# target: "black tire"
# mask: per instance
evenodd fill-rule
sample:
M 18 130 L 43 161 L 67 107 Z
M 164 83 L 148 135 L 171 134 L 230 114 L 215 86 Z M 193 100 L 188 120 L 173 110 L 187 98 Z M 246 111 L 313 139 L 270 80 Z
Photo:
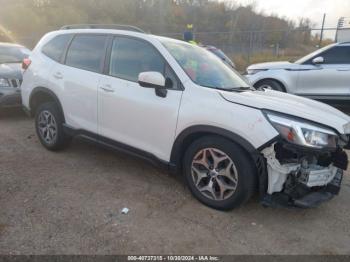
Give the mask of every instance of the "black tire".
M 42 104 L 37 108 L 35 116 L 35 128 L 39 139 L 42 145 L 47 149 L 51 151 L 58 151 L 63 149 L 68 146 L 72 138 L 64 133 L 63 126 L 64 122 L 64 118 L 61 112 L 56 103 L 52 102 L 48 102 Z M 57 128 L 56 135 L 54 135 L 50 143 L 46 141 L 44 137 L 40 131 L 39 123 L 39 119 L 42 113 L 50 113 L 53 118 L 56 124 Z
M 190 145 L 185 154 L 183 162 L 183 167 L 185 180 L 194 197 L 204 204 L 218 210 L 231 210 L 238 207 L 247 202 L 256 191 L 257 189 L 257 174 L 256 167 L 246 151 L 244 151 L 241 147 L 227 139 L 217 136 L 206 136 L 197 140 Z M 193 177 L 192 176 L 192 163 L 197 154 L 207 148 L 214 148 L 226 154 L 235 165 L 237 172 L 237 186 L 232 195 L 227 197 L 226 199 L 218 200 L 211 199 L 200 192 L 196 185 Z
M 285 88 L 278 82 L 274 80 L 267 79 L 257 83 L 255 86 L 256 89 L 260 90 L 267 89 L 271 89 L 276 91 L 285 92 Z

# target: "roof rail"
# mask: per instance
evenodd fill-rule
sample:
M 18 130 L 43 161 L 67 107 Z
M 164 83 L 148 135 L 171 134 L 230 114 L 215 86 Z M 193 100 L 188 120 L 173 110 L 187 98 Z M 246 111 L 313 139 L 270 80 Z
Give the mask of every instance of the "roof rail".
M 136 32 L 145 33 L 143 30 L 137 27 L 128 25 L 108 24 L 76 24 L 72 25 L 66 25 L 59 29 L 62 30 L 82 29 L 108 29 L 121 30 L 132 31 Z

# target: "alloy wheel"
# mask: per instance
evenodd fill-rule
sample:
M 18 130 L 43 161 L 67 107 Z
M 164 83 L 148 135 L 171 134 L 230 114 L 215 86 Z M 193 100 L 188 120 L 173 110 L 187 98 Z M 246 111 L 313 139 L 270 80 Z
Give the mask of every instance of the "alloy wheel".
M 225 153 L 220 150 L 213 148 L 205 148 L 198 152 L 193 159 L 191 169 L 192 178 L 195 186 L 202 195 L 212 200 L 221 201 L 228 199 L 235 193 L 238 183 L 238 173 L 235 165 L 231 158 Z
M 40 112 L 40 113 L 38 117 L 38 127 L 39 133 L 42 139 L 49 145 L 55 143 L 55 142 L 57 138 L 57 124 L 54 116 L 48 111 L 47 110 Z
M 262 90 L 262 91 L 267 89 L 268 90 L 274 90 L 273 87 L 267 84 L 262 84 L 264 85 L 259 86 L 258 90 Z

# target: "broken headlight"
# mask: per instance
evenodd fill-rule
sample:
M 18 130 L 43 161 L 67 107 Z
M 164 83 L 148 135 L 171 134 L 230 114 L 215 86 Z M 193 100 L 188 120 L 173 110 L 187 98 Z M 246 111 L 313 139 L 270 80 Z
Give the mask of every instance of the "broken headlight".
M 310 122 L 299 120 L 295 118 L 290 117 L 267 112 L 266 115 L 270 122 L 280 134 L 284 139 L 291 143 L 298 145 L 312 148 L 323 149 L 323 148 L 336 149 L 337 146 L 338 136 L 335 132 L 330 129 L 318 126 Z

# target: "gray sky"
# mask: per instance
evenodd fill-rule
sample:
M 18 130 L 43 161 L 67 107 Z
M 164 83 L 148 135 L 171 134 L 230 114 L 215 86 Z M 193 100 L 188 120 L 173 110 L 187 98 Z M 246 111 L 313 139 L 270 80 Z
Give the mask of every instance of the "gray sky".
M 297 20 L 301 17 L 305 17 L 309 18 L 314 22 L 317 27 L 320 27 L 322 23 L 322 18 L 324 13 L 328 14 L 327 15 L 326 22 L 326 27 L 336 27 L 339 17 L 350 17 L 350 0 L 234 0 L 234 2 L 240 3 L 244 5 L 252 3 L 255 3 L 258 11 L 262 11 L 267 14 L 271 14 L 272 13 L 282 17 L 284 16 L 293 20 Z M 226 1 L 231 1 L 229 0 L 223 0 Z

